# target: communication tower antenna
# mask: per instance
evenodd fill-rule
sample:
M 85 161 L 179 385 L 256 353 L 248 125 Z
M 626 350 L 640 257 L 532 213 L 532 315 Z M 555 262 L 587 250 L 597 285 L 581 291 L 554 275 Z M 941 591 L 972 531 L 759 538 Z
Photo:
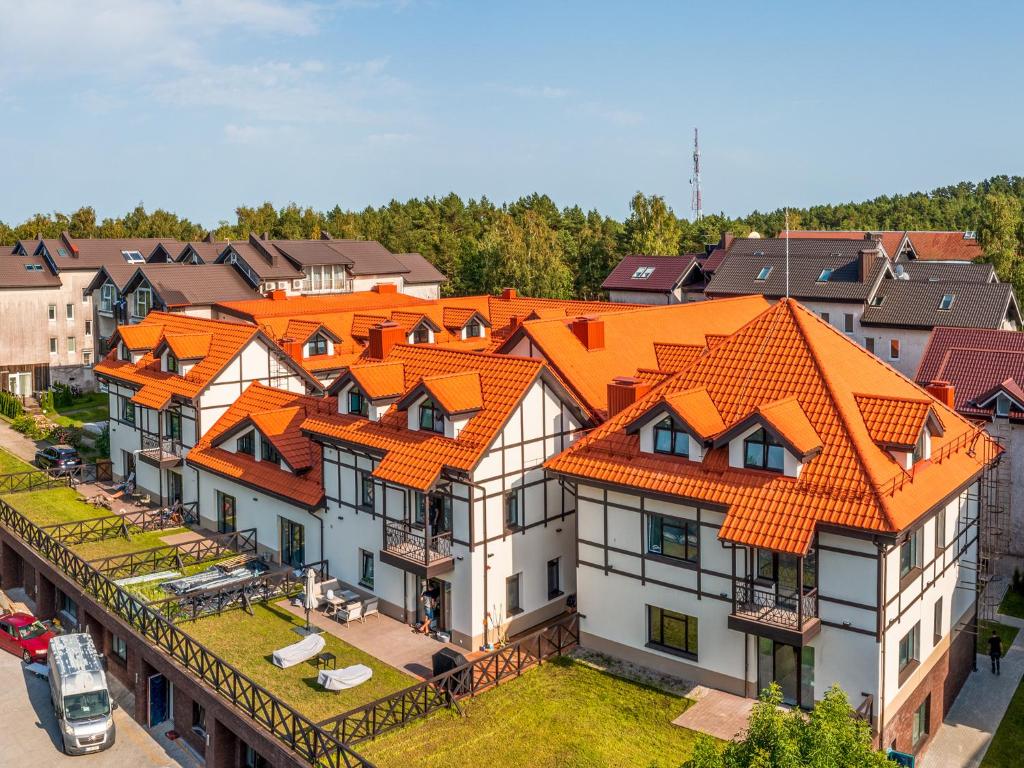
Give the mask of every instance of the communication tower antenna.
M 785 288 L 785 294 L 787 299 L 789 298 L 790 280 L 789 257 L 789 230 L 788 207 L 785 210 L 785 277 L 786 281 Z
M 693 175 L 691 179 L 692 192 L 691 195 L 691 207 L 695 214 L 695 221 L 699 221 L 703 218 L 702 207 L 702 195 L 700 175 L 700 154 L 698 134 L 698 129 L 694 128 Z

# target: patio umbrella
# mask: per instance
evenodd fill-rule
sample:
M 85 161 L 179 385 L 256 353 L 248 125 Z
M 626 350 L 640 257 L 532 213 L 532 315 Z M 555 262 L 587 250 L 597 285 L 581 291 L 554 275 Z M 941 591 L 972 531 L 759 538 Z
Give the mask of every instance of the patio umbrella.
M 304 575 L 304 591 L 302 604 L 305 610 L 306 618 L 306 634 L 311 633 L 310 618 L 311 611 L 316 608 L 314 595 L 316 579 L 316 575 L 313 568 L 306 568 Z

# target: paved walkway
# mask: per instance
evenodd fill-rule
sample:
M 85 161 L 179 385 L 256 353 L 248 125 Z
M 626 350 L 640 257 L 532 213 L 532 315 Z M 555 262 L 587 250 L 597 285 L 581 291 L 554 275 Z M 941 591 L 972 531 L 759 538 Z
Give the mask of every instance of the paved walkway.
M 6 421 L 0 420 L 0 447 L 20 458 L 31 463 L 34 459 L 37 448 L 47 444 L 41 441 L 38 443 L 15 431 Z
M 687 696 L 696 702 L 672 722 L 672 724 L 708 734 L 723 740 L 732 740 L 747 728 L 751 712 L 757 700 L 751 698 L 746 698 L 703 686 L 696 686 Z
M 938 732 L 922 754 L 918 764 L 924 768 L 978 768 L 1024 674 L 1024 620 L 996 613 L 996 621 L 1020 629 L 1011 647 L 1006 649 L 1001 664 L 1001 675 L 996 676 L 991 673 L 990 661 L 987 656 L 977 655 L 978 671 L 971 673 Z

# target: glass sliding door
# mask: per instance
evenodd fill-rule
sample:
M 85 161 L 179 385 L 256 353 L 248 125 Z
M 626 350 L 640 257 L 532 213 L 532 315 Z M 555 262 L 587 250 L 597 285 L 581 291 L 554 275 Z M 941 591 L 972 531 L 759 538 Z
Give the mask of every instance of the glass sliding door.
M 304 549 L 304 526 L 288 519 L 281 517 L 280 522 L 281 547 L 280 552 L 282 564 L 288 565 L 294 568 L 298 568 L 305 562 Z
M 229 533 L 236 531 L 236 498 L 218 491 L 217 494 L 218 532 L 223 533 Z
M 766 688 L 773 682 L 777 683 L 781 689 L 784 704 L 808 709 L 814 706 L 814 649 L 810 647 L 800 648 L 759 636 L 757 665 L 758 681 L 758 692 Z

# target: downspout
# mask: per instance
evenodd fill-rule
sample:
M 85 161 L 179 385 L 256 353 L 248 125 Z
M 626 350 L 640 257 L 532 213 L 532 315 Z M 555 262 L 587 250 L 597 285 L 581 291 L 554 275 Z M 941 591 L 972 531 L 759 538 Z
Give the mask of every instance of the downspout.
M 488 643 L 488 609 L 489 599 L 488 586 L 489 576 L 487 522 L 486 493 L 483 487 L 471 481 L 468 477 L 457 481 L 466 484 L 469 489 L 470 502 L 468 511 L 471 519 L 473 519 L 475 502 L 473 492 L 474 488 L 482 493 L 483 509 L 482 519 L 483 523 L 483 538 L 482 542 L 483 550 L 483 614 L 484 644 Z M 471 539 L 470 545 L 474 544 Z
M 878 636 L 881 647 L 881 669 L 879 703 L 878 743 L 881 747 L 884 736 L 885 710 L 885 684 L 886 672 L 885 633 L 886 621 L 885 610 L 886 604 L 885 595 L 886 573 L 886 559 L 883 545 L 876 540 L 880 558 L 878 571 L 879 583 L 877 592 L 879 604 Z

